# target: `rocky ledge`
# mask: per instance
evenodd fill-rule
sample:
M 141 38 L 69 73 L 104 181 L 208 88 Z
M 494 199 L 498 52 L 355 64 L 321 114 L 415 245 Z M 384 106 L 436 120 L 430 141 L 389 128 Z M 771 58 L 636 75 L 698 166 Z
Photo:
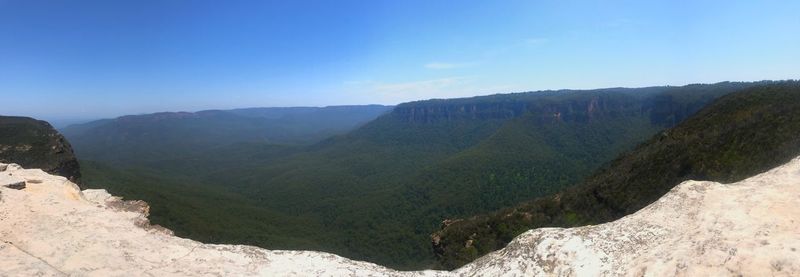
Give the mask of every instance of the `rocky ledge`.
M 636 213 L 610 223 L 576 228 L 542 228 L 529 231 L 519 236 L 506 247 L 452 272 L 434 271 L 401 272 L 370 263 L 350 260 L 336 255 L 311 251 L 278 251 L 240 245 L 212 245 L 176 237 L 168 230 L 148 224 L 146 203 L 139 201 L 124 201 L 101 190 L 81 190 L 66 178 L 50 175 L 38 169 L 23 169 L 16 165 L 0 164 L 0 276 L 58 276 L 65 275 L 120 276 L 142 275 L 165 276 L 205 275 L 224 276 L 260 275 L 265 276 L 345 276 L 349 275 L 392 276 L 512 275 L 517 276 L 705 276 L 709 275 L 800 276 L 800 203 L 800 157 L 783 166 L 734 184 L 688 181 L 677 186 L 661 199 Z

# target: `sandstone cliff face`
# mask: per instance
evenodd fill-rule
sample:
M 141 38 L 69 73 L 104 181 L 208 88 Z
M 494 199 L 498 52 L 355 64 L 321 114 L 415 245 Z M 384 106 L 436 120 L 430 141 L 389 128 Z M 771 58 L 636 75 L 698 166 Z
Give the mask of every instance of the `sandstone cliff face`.
M 636 213 L 606 224 L 567 229 L 555 228 L 534 229 L 521 235 L 506 247 L 452 272 L 436 271 L 400 272 L 370 263 L 349 260 L 335 255 L 311 251 L 277 251 L 238 245 L 212 245 L 175 237 L 168 230 L 147 224 L 147 206 L 141 202 L 126 202 L 101 190 L 79 190 L 75 184 L 62 177 L 54 176 L 37 169 L 23 169 L 16 165 L 0 164 L 0 258 L 0 275 L 19 276 L 57 276 L 70 275 L 115 276 L 147 275 L 158 276 L 194 276 L 201 275 L 244 276 L 249 275 L 272 276 L 298 275 L 303 276 L 478 276 L 550 276 L 704 276 L 734 275 L 757 276 L 800 276 L 800 205 L 800 157 L 789 163 L 767 172 L 734 184 L 688 181 L 677 186 L 661 199 Z
M 427 123 L 445 121 L 472 120 L 505 120 L 527 115 L 532 116 L 543 122 L 563 121 L 570 122 L 587 122 L 603 118 L 636 117 L 644 117 L 649 119 L 651 124 L 666 127 L 673 126 L 700 109 L 715 98 L 733 91 L 720 84 L 719 91 L 709 92 L 692 86 L 680 87 L 657 87 L 637 89 L 626 89 L 622 88 L 581 91 L 576 90 L 548 91 L 454 99 L 439 99 L 406 103 L 398 105 L 390 115 L 404 122 L 417 123 Z M 688 99 L 687 95 L 694 95 L 695 99 Z
M 80 177 L 80 169 L 72 148 L 65 138 L 47 122 L 25 117 L 14 117 L 0 116 L 0 162 L 19 164 L 27 168 L 39 168 L 49 173 L 65 177 L 76 183 Z

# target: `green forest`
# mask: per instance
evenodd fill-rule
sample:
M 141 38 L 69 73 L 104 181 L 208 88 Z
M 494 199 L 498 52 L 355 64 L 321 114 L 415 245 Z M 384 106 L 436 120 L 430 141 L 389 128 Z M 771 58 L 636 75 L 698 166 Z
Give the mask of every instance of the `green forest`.
M 342 122 L 359 122 L 320 132 L 313 128 L 278 138 L 263 130 L 261 135 L 253 135 L 265 113 L 233 114 L 219 110 L 211 118 L 226 130 L 197 130 L 199 119 L 146 114 L 135 120 L 106 120 L 64 129 L 81 163 L 85 187 L 108 189 L 113 194 L 147 201 L 151 206 L 151 221 L 175 231 L 177 235 L 205 242 L 247 244 L 272 249 L 320 250 L 401 269 L 452 267 L 502 245 L 522 229 L 538 224 L 499 226 L 503 233 L 477 249 L 431 248 L 430 234 L 439 229 L 444 219 L 466 217 L 513 206 L 531 199 L 551 195 L 580 182 L 600 168 L 607 168 L 616 157 L 685 120 L 719 97 L 766 83 L 727 83 L 665 87 L 546 91 L 412 102 L 347 118 L 342 114 L 353 114 L 348 109 L 318 117 L 295 118 L 294 124 L 306 126 L 331 126 L 319 123 L 320 118 Z M 566 217 L 571 222 L 595 222 L 608 219 L 575 212 Z M 463 232 L 446 231 L 447 242 L 460 242 Z M 287 116 L 270 114 L 270 120 L 280 122 Z M 247 126 L 243 132 L 234 126 Z

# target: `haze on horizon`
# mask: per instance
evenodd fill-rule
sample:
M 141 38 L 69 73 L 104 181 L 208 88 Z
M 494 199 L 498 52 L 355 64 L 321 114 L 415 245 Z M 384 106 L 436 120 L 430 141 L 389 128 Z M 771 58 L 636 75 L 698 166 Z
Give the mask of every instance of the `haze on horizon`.
M 564 88 L 633 87 L 773 79 L 796 79 L 800 70 L 800 35 L 789 35 L 800 31 L 800 2 L 794 1 L 547 1 L 434 1 L 169 1 L 0 1 L 0 95 L 4 101 L 0 114 L 30 116 L 53 121 L 70 121 L 163 111 L 188 111 L 250 107 L 317 106 L 352 104 L 393 104 L 416 100 Z

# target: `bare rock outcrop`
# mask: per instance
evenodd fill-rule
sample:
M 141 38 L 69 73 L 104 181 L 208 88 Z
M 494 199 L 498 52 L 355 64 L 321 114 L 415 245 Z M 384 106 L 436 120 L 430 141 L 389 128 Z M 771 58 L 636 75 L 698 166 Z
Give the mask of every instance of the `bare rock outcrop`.
M 688 181 L 677 186 L 661 199 L 636 213 L 610 223 L 569 229 L 553 228 L 535 229 L 522 234 L 506 247 L 454 271 L 397 271 L 370 263 L 351 260 L 323 252 L 267 250 L 251 246 L 206 244 L 173 236 L 168 230 L 151 226 L 145 219 L 149 209 L 143 201 L 125 201 L 102 190 L 81 190 L 66 178 L 50 175 L 38 169 L 22 169 L 15 165 L 3 165 L 0 180 L 0 258 L 0 275 L 21 276 L 62 276 L 66 275 L 113 276 L 287 276 L 499 276 L 735 276 L 800 276 L 800 209 L 800 162 L 799 158 L 783 166 L 734 184 Z M 14 180 L 24 180 L 26 185 L 18 190 L 2 186 Z

